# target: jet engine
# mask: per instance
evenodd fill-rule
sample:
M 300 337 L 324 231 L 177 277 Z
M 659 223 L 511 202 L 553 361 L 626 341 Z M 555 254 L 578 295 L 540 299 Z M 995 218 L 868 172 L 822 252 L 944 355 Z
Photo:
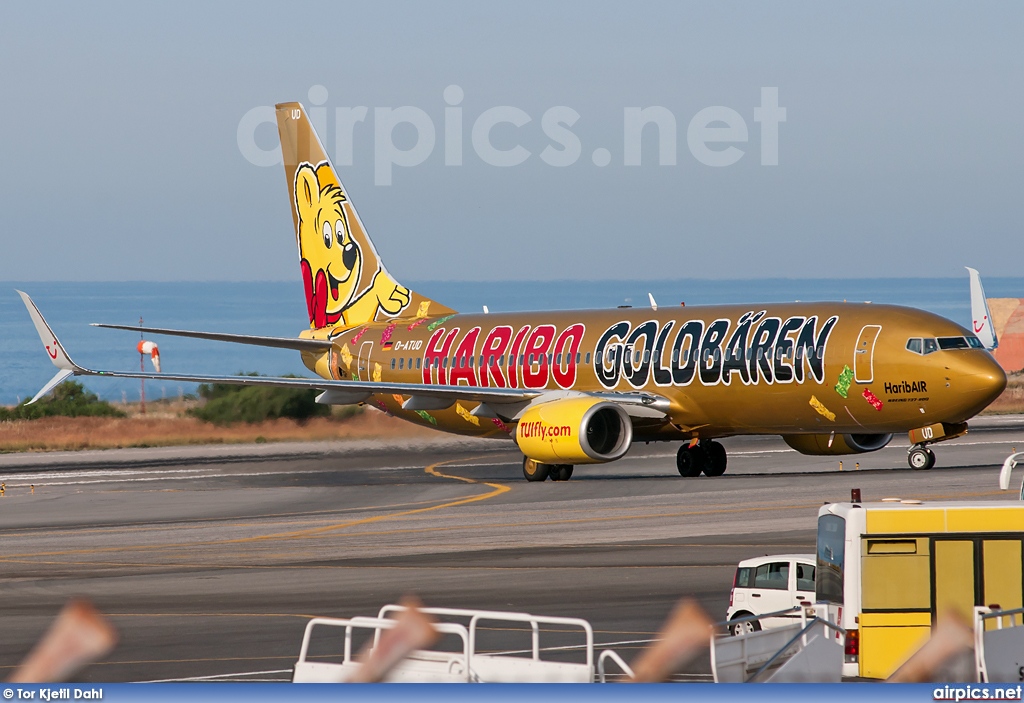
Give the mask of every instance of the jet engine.
M 783 439 L 792 448 L 805 455 L 837 455 L 862 453 L 876 451 L 886 446 L 892 440 L 893 434 L 838 434 L 833 437 L 828 434 L 815 434 L 811 435 L 784 435 Z M 828 440 L 832 437 L 831 446 Z
M 588 397 L 571 397 L 542 403 L 528 409 L 519 420 L 516 430 L 516 441 L 521 451 L 529 458 L 544 464 L 585 464 L 609 462 L 618 459 L 626 453 L 632 441 L 632 424 L 626 412 L 617 404 Z

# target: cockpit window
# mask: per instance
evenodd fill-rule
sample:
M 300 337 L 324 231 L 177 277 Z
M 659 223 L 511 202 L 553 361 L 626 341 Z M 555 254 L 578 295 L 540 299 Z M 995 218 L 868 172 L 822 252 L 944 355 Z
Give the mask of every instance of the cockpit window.
M 941 350 L 976 349 L 984 348 L 981 342 L 977 337 L 973 336 L 961 337 L 921 338 L 909 338 L 906 347 L 909 352 L 925 355 Z

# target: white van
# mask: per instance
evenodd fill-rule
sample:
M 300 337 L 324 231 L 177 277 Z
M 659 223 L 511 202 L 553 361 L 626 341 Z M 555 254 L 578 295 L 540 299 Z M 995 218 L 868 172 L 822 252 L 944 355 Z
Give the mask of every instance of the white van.
M 731 620 L 813 604 L 815 595 L 815 554 L 785 554 L 758 557 L 741 561 L 735 574 L 726 619 Z M 798 612 L 790 615 L 738 622 L 730 626 L 730 632 L 735 635 L 784 625 L 800 617 Z

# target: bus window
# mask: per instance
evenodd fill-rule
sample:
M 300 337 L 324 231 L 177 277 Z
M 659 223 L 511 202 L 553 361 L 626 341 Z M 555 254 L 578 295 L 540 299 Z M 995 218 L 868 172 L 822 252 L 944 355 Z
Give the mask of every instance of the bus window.
M 818 521 L 816 578 L 815 587 L 816 600 L 842 604 L 844 599 L 843 584 L 845 549 L 845 519 L 835 515 L 822 515 Z
M 874 539 L 866 538 L 862 540 L 861 575 L 862 611 L 928 611 L 931 606 L 930 575 L 930 549 L 928 538 L 909 537 L 905 539 Z
M 773 562 L 756 567 L 753 588 L 785 590 L 789 587 L 789 562 Z

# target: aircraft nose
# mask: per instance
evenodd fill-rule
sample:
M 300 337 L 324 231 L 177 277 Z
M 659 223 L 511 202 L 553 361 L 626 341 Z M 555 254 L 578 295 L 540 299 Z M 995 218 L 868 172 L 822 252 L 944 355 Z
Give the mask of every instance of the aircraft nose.
M 969 413 L 968 417 L 972 416 L 985 408 L 1001 394 L 1007 385 L 1007 374 L 989 353 L 978 351 L 971 354 L 963 360 L 954 387 L 962 398 L 964 407 Z

